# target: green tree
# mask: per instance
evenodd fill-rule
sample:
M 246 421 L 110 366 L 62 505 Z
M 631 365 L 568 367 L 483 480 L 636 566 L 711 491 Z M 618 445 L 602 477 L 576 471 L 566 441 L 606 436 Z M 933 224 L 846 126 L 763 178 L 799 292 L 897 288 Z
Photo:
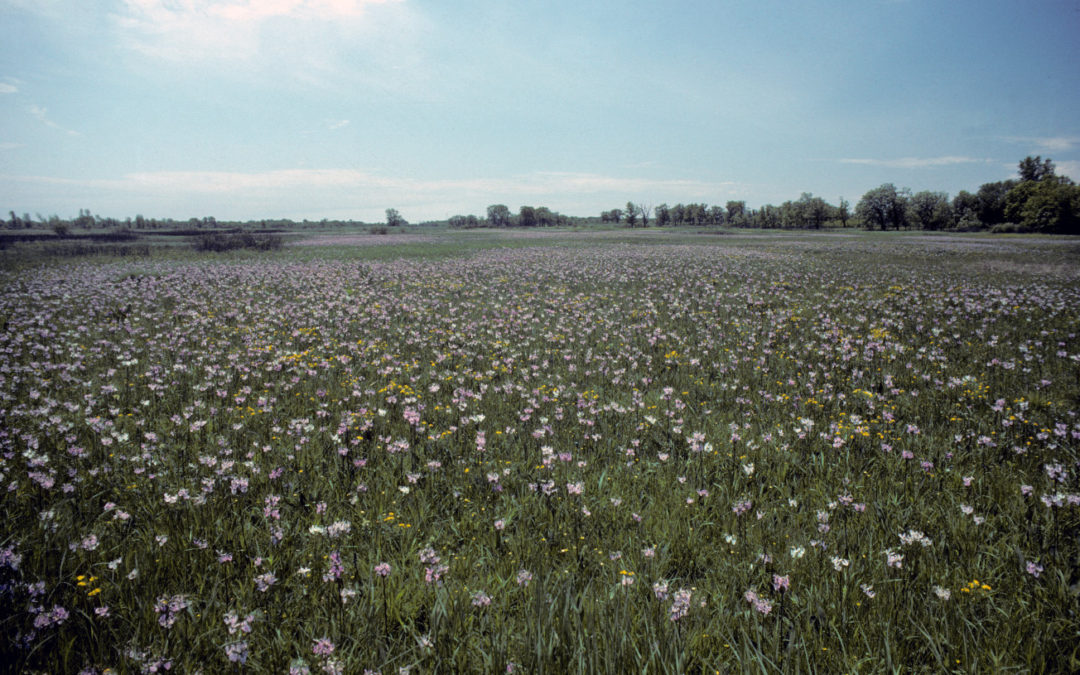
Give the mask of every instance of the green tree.
M 979 199 L 975 194 L 965 190 L 962 190 L 953 198 L 952 205 L 953 216 L 958 226 L 964 229 L 969 229 L 982 226 L 978 218 Z
M 557 215 L 548 208 L 542 206 L 536 208 L 536 222 L 538 227 L 553 227 L 558 221 Z
M 642 227 L 648 227 L 649 221 L 650 216 L 653 210 L 651 205 L 643 204 L 637 204 L 638 213 L 641 218 L 642 223 Z
M 1010 191 L 1006 199 L 1006 216 L 1009 222 L 1017 223 L 1034 232 L 1080 234 L 1080 186 L 1074 185 L 1070 179 L 1051 176 L 1037 180 L 1023 181 Z
M 637 207 L 633 202 L 627 201 L 625 214 L 627 226 L 632 228 L 636 226 L 637 212 Z
M 519 211 L 518 224 L 522 227 L 534 227 L 537 225 L 536 214 L 536 208 L 529 206 L 521 206 Z
M 746 215 L 746 201 L 733 201 L 726 202 L 727 222 L 737 227 L 745 225 Z
M 883 231 L 891 227 L 897 229 L 907 224 L 907 190 L 898 190 L 892 183 L 887 183 L 865 193 L 856 208 L 856 213 L 872 230 L 875 226 Z
M 941 230 L 950 228 L 952 224 L 952 209 L 947 194 L 943 192 L 922 191 L 912 195 L 910 202 L 910 214 L 913 225 L 924 230 Z
M 491 227 L 508 227 L 511 223 L 511 214 L 507 206 L 500 204 L 495 204 L 487 207 L 487 217 Z
M 1033 157 L 1029 156 L 1019 162 L 1018 171 L 1021 182 L 1030 181 L 1038 182 L 1047 178 L 1051 178 L 1055 177 L 1055 167 L 1050 157 L 1044 160 L 1039 156 Z
M 656 206 L 654 212 L 656 223 L 658 227 L 665 227 L 671 224 L 670 209 L 666 203 L 661 203 L 660 205 Z
M 1006 222 L 1005 209 L 1006 197 L 1011 189 L 1017 185 L 1016 180 L 1009 180 L 982 184 L 977 192 L 978 206 L 978 218 L 984 225 L 989 226 Z
M 393 227 L 400 226 L 404 226 L 408 224 L 407 222 L 395 208 L 388 208 L 386 211 L 386 219 L 387 225 Z
M 850 218 L 850 213 L 849 209 L 851 204 L 841 196 L 839 200 L 839 204 L 836 210 L 837 217 L 841 222 L 842 227 L 846 228 L 848 226 L 848 222 Z

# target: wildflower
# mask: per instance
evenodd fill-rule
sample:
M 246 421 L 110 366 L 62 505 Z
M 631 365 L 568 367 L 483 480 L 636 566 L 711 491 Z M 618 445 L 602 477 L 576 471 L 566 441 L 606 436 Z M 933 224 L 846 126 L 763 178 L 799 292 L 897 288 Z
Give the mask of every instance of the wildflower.
M 179 617 L 179 613 L 189 606 L 186 597 L 182 595 L 175 595 L 170 598 L 165 596 L 159 596 L 154 606 L 156 613 L 157 611 L 159 625 L 167 629 L 172 627 Z
M 525 569 L 521 569 L 517 574 L 516 580 L 519 586 L 527 586 L 533 578 L 533 574 L 529 571 Z
M 786 575 L 782 576 L 773 574 L 773 585 L 774 591 L 782 593 L 787 591 L 790 586 L 790 577 Z
M 391 566 L 385 562 L 381 562 L 374 567 L 374 572 L 379 576 L 385 578 L 390 574 L 391 570 Z
M 472 604 L 477 607 L 486 607 L 490 605 L 493 599 L 483 591 L 477 591 L 472 596 Z
M 872 585 L 865 584 L 861 584 L 860 587 L 861 589 L 868 598 L 875 598 L 876 593 L 873 589 Z
M 673 622 L 677 622 L 688 614 L 691 597 L 691 591 L 684 589 L 680 589 L 674 593 L 672 605 L 669 610 L 669 620 Z
M 887 567 L 894 567 L 898 569 L 902 568 L 902 561 L 904 556 L 902 554 L 898 554 L 891 549 L 886 549 L 885 553 L 887 557 Z
M 901 533 L 899 536 L 904 545 L 909 545 L 917 543 L 925 548 L 931 545 L 931 540 L 920 531 L 911 529 L 906 533 Z
M 846 559 L 836 556 L 831 559 L 835 570 L 839 572 L 850 565 L 850 561 Z
M 249 647 L 246 641 L 232 643 L 228 644 L 224 647 L 228 661 L 235 663 L 245 664 L 249 654 Z
M 934 592 L 937 597 L 944 601 L 949 600 L 951 596 L 951 592 L 950 590 L 940 586 L 934 586 Z
M 1026 571 L 1030 574 L 1036 578 L 1038 578 L 1040 574 L 1044 569 L 1042 565 L 1029 560 L 1026 565 Z
M 276 576 L 271 571 L 262 575 L 256 576 L 254 580 L 257 588 L 261 592 L 267 592 L 271 586 L 275 584 L 277 580 Z
M 800 559 L 804 556 L 806 551 L 804 547 L 792 547 L 789 552 L 790 557 L 794 559 Z
M 664 581 L 660 581 L 654 583 L 652 588 L 655 596 L 658 600 L 663 601 L 667 599 L 668 595 L 668 582 Z
M 328 656 L 334 652 L 335 646 L 328 638 L 324 637 L 315 641 L 312 648 L 313 655 L 321 656 Z

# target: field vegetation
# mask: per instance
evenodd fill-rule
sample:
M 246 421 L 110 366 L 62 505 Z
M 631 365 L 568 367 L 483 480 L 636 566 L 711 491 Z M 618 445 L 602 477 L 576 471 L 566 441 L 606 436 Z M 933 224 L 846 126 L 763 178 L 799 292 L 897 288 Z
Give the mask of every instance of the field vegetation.
M 1080 666 L 1080 248 L 1065 240 L 967 235 L 774 235 L 612 230 L 592 233 L 432 232 L 421 243 L 403 235 L 310 238 L 259 251 L 196 252 L 189 246 L 154 245 L 145 255 L 75 257 L 0 267 L 0 616 L 0 661 L 21 672 L 674 672 L 1075 672 Z

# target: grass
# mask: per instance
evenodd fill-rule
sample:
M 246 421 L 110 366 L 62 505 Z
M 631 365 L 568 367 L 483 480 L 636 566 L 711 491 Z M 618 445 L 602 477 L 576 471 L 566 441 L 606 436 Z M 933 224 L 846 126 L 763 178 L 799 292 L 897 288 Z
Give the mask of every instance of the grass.
M 142 257 L 42 261 L 0 273 L 0 486 L 7 521 L 0 540 L 0 661 L 27 672 L 179 671 L 412 672 L 1044 672 L 1077 670 L 1080 579 L 1080 349 L 1076 246 L 1059 240 L 964 237 L 642 233 L 613 230 L 601 233 L 426 233 L 423 243 L 389 235 L 269 251 L 200 255 L 171 248 Z

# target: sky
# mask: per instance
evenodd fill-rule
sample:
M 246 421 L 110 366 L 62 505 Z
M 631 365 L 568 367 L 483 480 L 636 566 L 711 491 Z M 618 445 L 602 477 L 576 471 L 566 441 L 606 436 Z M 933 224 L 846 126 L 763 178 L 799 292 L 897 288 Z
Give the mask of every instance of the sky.
M 1080 0 L 0 0 L 0 211 L 72 217 L 82 208 L 109 217 L 253 219 L 273 218 L 383 220 L 392 207 L 411 223 L 485 212 L 489 204 L 544 206 L 567 215 L 588 216 L 634 203 L 779 204 L 808 192 L 836 205 L 842 197 L 854 206 L 865 192 L 886 182 L 914 190 L 975 191 L 982 183 L 1014 177 L 1018 161 L 1028 155 L 1053 158 L 1059 174 L 1080 177 Z

